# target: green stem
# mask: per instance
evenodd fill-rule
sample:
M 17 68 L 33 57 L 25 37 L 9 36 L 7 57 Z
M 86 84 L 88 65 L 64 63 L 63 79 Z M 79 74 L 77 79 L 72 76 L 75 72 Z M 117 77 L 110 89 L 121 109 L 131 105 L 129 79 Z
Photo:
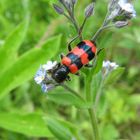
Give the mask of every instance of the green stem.
M 94 109 L 88 109 L 88 111 L 91 121 L 93 132 L 95 140 L 100 140 L 99 136 L 98 127 L 97 121 Z
M 98 126 L 95 113 L 94 108 L 90 108 L 89 110 L 88 108 L 88 111 L 90 118 L 92 126 L 93 133 L 94 137 L 95 140 L 99 140 L 99 137 Z M 91 102 L 92 101 L 91 90 L 91 84 L 92 78 L 90 77 L 92 77 L 90 74 L 89 78 L 86 78 L 86 98 L 88 102 Z
M 108 11 L 103 22 L 101 26 L 97 31 L 94 36 L 93 36 L 91 40 L 94 41 L 96 41 L 97 38 L 101 32 L 105 29 L 107 29 L 104 27 L 107 27 L 108 23 L 109 25 L 110 20 L 108 20 Z
M 115 25 L 110 25 L 106 26 L 101 26 L 99 29 L 95 34 L 91 40 L 94 41 L 96 41 L 97 37 L 101 34 L 100 33 L 106 29 L 107 29 L 114 26 Z
M 74 13 L 74 6 L 72 7 L 72 11 L 66 7 L 68 6 L 65 5 L 65 3 L 62 3 L 64 7 L 68 13 L 69 16 L 66 16 L 73 24 L 74 25 L 77 32 L 79 32 L 79 28 L 75 18 L 74 15 L 73 11 Z M 64 15 L 66 15 L 65 13 Z
M 104 84 L 104 80 L 103 78 L 100 84 L 100 86 L 97 93 L 95 98 L 95 102 L 94 106 L 96 109 L 97 111 L 98 104 L 100 100 L 102 93 L 102 89 Z
M 79 94 L 75 91 L 66 85 L 64 84 L 60 84 L 61 86 L 67 90 L 72 93 L 79 98 L 84 101 L 85 101 L 83 97 L 81 96 L 79 95 L 81 94 Z
M 82 39 L 82 34 L 80 32 L 80 28 L 76 19 L 74 15 L 74 5 L 72 5 L 72 9 L 69 9 L 66 5 L 65 3 L 62 3 L 67 12 L 69 16 L 68 17 L 65 13 L 64 16 L 70 20 L 74 26 L 76 30 L 77 34 L 78 32 L 79 38 L 81 41 Z
M 90 80 L 91 82 L 90 78 L 86 78 L 86 100 L 90 102 L 91 100 L 91 85 Z

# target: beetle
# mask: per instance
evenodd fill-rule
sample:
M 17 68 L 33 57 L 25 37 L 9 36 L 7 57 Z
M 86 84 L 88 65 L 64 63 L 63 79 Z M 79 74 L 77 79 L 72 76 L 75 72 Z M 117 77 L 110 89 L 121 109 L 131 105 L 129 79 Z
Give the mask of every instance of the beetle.
M 96 53 L 96 46 L 95 42 L 88 40 L 84 40 L 82 41 L 76 45 L 73 49 L 69 46 L 68 49 L 69 49 L 69 53 L 65 56 L 61 54 L 61 63 L 59 63 L 55 69 L 54 69 L 52 73 L 52 77 L 56 82 L 61 83 L 66 80 L 70 80 L 70 77 L 67 75 L 70 73 L 78 75 L 78 71 L 84 66 L 85 66 L 89 67 L 90 65 L 88 64 L 89 62 L 90 61 L 95 57 Z

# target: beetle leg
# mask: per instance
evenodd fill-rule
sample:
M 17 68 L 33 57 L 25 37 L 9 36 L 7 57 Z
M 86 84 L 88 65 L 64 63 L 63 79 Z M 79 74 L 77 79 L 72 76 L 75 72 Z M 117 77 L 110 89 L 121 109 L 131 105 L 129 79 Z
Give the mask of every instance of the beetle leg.
M 72 42 L 76 40 L 79 36 L 78 34 L 77 36 L 72 39 L 68 44 L 68 50 L 71 51 L 72 50 L 71 45 Z
M 58 68 L 61 66 L 61 63 L 57 63 L 55 67 Z
M 80 76 L 80 73 L 78 72 L 74 75 Z
M 62 58 L 63 60 L 64 55 L 65 56 L 62 52 L 60 55 L 61 60 Z
M 70 52 L 72 49 L 70 44 L 68 44 L 68 51 Z
M 105 48 L 102 48 L 98 50 L 97 55 L 99 55 L 99 53 Z
M 70 76 L 67 76 L 66 81 L 71 81 L 71 80 Z
M 84 66 L 89 68 L 93 67 L 93 64 L 87 64 Z

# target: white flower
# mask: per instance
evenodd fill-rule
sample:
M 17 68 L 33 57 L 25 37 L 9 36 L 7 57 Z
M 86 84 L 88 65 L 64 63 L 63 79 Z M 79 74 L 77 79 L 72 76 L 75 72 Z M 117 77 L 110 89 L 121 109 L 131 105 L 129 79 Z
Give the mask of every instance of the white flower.
M 53 61 L 48 61 L 46 64 L 42 65 L 42 68 L 47 71 L 47 70 L 51 70 L 52 69 L 56 66 L 57 62 L 56 61 L 52 62 Z
M 114 70 L 120 66 L 118 65 L 114 62 L 107 61 L 103 61 L 103 69 L 104 67 L 107 71 L 111 71 Z
M 117 16 L 121 16 L 124 17 L 124 21 L 130 19 L 134 17 L 136 17 L 136 12 L 133 5 L 127 0 L 111 0 L 110 4 L 109 5 L 109 11 L 110 13 L 108 17 L 108 20 L 112 20 L 116 18 Z
M 43 80 L 44 80 L 46 75 L 46 71 L 41 67 L 40 67 L 35 76 L 34 79 L 37 84 L 41 84 Z
M 119 0 L 119 2 L 118 3 L 122 10 L 126 12 L 127 13 L 131 14 L 133 16 L 131 17 L 136 17 L 136 12 L 132 4 L 127 1 L 128 0 Z
M 110 20 L 116 17 L 117 16 L 118 16 L 120 9 L 119 8 L 115 8 L 110 14 L 108 17 L 108 20 Z
M 53 89 L 54 87 L 55 89 L 55 85 L 53 84 L 46 84 L 42 83 L 41 86 L 41 88 L 43 92 L 48 92 L 48 91 Z
M 108 76 L 111 72 L 119 67 L 120 66 L 115 63 L 116 62 L 111 62 L 107 60 L 108 61 L 103 61 L 103 67 L 102 65 L 103 69 L 103 75 L 104 77 Z
M 56 66 L 57 62 L 55 61 L 56 62 L 48 61 L 47 63 L 41 66 L 40 67 L 36 74 L 34 78 L 35 82 L 41 86 L 43 92 L 47 92 L 52 89 L 56 86 L 57 86 L 57 82 L 56 84 L 55 82 L 52 78 L 50 73 L 49 70 L 51 70 Z

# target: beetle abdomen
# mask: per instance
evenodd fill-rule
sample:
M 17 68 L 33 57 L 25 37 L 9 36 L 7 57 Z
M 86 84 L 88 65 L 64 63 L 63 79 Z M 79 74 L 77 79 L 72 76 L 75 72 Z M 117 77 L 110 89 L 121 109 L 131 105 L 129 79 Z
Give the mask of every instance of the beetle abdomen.
M 62 64 L 65 65 L 69 68 L 70 72 L 74 74 L 77 73 L 80 68 L 84 65 L 88 64 L 90 60 L 92 60 L 94 58 L 96 51 L 96 47 L 92 42 L 88 40 L 83 40 L 85 41 L 80 42 L 77 46 L 72 49 L 72 51 L 67 54 L 66 57 L 65 56 L 62 60 Z

